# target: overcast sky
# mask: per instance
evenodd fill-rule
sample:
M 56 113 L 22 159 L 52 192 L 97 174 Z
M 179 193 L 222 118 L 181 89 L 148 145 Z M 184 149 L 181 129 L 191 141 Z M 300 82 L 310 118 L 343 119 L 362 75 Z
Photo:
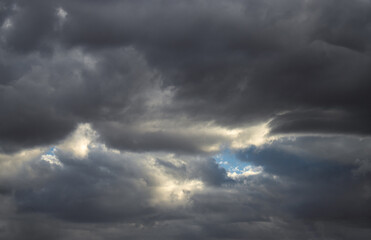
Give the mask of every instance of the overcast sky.
M 0 238 L 10 240 L 78 240 L 82 239 L 101 240 L 137 239 L 160 240 L 184 239 L 215 240 L 239 239 L 244 240 L 371 240 L 371 0 L 87 0 L 0 0 Z

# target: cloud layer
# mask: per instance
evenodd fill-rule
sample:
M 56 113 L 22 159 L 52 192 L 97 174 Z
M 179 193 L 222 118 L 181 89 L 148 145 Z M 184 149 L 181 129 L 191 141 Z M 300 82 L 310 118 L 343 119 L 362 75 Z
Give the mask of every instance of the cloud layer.
M 123 239 L 369 239 L 371 235 L 370 224 L 371 177 L 370 149 L 370 77 L 371 0 L 317 0 L 270 0 L 130 1 L 2 0 L 0 6 L 0 235 L 3 239 Z

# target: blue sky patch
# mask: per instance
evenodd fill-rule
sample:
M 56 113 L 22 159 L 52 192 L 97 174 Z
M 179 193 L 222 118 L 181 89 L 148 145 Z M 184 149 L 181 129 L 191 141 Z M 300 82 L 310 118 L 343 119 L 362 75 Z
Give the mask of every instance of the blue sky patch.
M 218 154 L 214 156 L 214 158 L 219 165 L 224 168 L 229 172 L 231 172 L 242 173 L 245 167 L 247 167 L 251 165 L 249 163 L 240 161 L 236 156 L 236 155 L 233 151 L 228 148 L 225 148 Z
M 55 154 L 56 146 L 51 147 L 48 151 L 45 152 L 46 155 L 50 155 L 54 156 Z

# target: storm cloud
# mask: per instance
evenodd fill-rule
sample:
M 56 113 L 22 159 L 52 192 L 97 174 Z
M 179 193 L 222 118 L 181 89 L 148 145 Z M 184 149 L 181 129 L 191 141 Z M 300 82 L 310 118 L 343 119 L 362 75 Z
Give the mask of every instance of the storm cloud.
M 213 0 L 156 0 L 152 1 L 100 0 L 87 1 L 49 0 L 1 0 L 0 8 L 0 236 L 6 239 L 250 239 L 369 239 L 371 235 L 371 164 L 370 160 L 371 82 L 371 0 L 317 0 Z

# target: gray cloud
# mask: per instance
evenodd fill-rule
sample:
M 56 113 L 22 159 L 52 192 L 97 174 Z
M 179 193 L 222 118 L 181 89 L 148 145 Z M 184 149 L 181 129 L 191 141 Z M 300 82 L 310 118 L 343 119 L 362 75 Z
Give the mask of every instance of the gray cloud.
M 169 192 L 162 192 L 161 188 L 167 188 L 166 183 L 160 181 L 177 181 L 184 182 L 198 180 L 209 186 L 218 186 L 228 181 L 225 170 L 217 165 L 213 159 L 205 160 L 194 160 L 184 163 L 178 167 L 166 159 L 157 159 L 156 164 L 152 166 L 146 155 L 133 156 L 112 152 L 97 148 L 89 153 L 85 158 L 76 158 L 69 153 L 58 150 L 53 158 L 58 159 L 58 164 L 37 158 L 23 165 L 17 176 L 3 179 L 7 184 L 7 190 L 2 193 L 6 195 L 13 194 L 19 212 L 36 212 L 49 214 L 58 218 L 76 222 L 101 222 L 134 221 L 144 222 L 177 217 L 184 217 L 185 213 L 175 211 L 171 212 L 167 210 L 159 212 L 162 208 L 153 203 L 159 198 L 166 197 L 164 201 L 168 198 L 170 202 L 178 201 L 183 194 L 189 194 L 194 190 L 187 190 L 188 186 L 177 186 Z M 158 175 L 170 176 L 164 179 L 156 177 L 156 171 Z M 169 196 L 156 196 L 159 194 L 169 194 Z M 179 191 L 181 195 L 177 195 Z
M 368 37 L 367 22 L 369 5 L 368 1 L 357 1 L 351 4 L 344 1 L 336 2 L 336 9 L 332 8 L 333 1 L 316 1 L 300 2 L 287 0 L 275 3 L 251 0 L 230 2 L 218 1 L 209 6 L 206 1 L 192 2 L 171 2 L 167 1 L 147 2 L 108 1 L 103 4 L 99 1 L 91 1 L 88 6 L 82 1 L 37 1 L 34 5 L 22 0 L 3 5 L 3 23 L 7 19 L 11 23 L 10 27 L 2 29 L 3 35 L 2 50 L 4 54 L 2 77 L 5 85 L 2 89 L 3 102 L 7 105 L 1 107 L 12 121 L 4 120 L 7 131 L 2 134 L 4 141 L 3 151 L 47 143 L 60 139 L 79 122 L 113 121 L 120 122 L 152 116 L 141 103 L 151 87 L 163 89 L 171 85 L 175 94 L 170 105 L 160 110 L 160 118 L 177 119 L 181 114 L 196 121 L 213 121 L 227 127 L 238 126 L 266 121 L 272 118 L 272 133 L 291 133 L 302 132 L 368 134 L 369 108 L 368 100 L 369 85 L 367 79 L 369 74 Z M 99 129 L 102 136 L 116 147 L 134 149 L 167 149 L 182 148 L 176 145 L 143 143 L 135 147 L 125 144 L 117 144 L 116 137 L 106 127 Z M 66 51 L 79 51 L 85 64 L 77 64 Z M 30 114 L 26 114 L 25 108 L 44 119 L 42 124 Z M 67 13 L 63 22 L 57 14 L 58 7 Z M 24 119 L 23 129 L 11 130 L 21 124 L 13 119 Z M 24 139 L 34 138 L 37 133 L 40 137 L 31 143 Z M 21 97 L 35 99 L 31 102 L 20 101 Z M 189 146 L 185 151 L 195 151 L 195 146 Z M 175 142 L 170 135 L 165 142 Z M 47 126 L 56 127 L 56 131 L 51 131 Z M 129 53 L 127 47 L 138 53 Z M 45 89 L 54 88 L 53 94 Z M 96 66 L 92 70 L 86 64 Z
M 275 143 L 269 146 L 258 148 L 252 148 L 239 152 L 239 157 L 244 160 L 263 167 L 265 172 L 276 175 L 289 185 L 285 190 L 284 194 L 290 197 L 284 200 L 284 208 L 299 218 L 314 220 L 318 220 L 348 222 L 362 222 L 367 226 L 371 217 L 368 213 L 369 204 L 368 203 L 370 196 L 368 192 L 371 173 L 359 174 L 360 160 L 363 153 L 355 153 L 349 154 L 347 149 L 336 148 L 337 155 L 331 156 L 324 154 L 323 149 L 329 152 L 331 152 L 333 138 L 327 139 L 319 139 L 321 144 L 311 146 L 310 142 L 317 143 L 316 139 L 299 139 L 298 140 L 291 144 L 284 141 Z M 360 144 L 365 144 L 356 139 L 347 139 L 351 143 L 357 142 Z M 304 145 L 309 142 L 309 146 Z
M 339 161 L 336 156 L 332 159 L 323 159 L 321 148 L 327 148 L 335 142 L 333 138 L 318 139 L 322 144 L 309 146 L 305 143 L 314 143 L 313 139 L 301 138 L 295 140 L 281 140 L 272 144 L 240 151 L 239 156 L 242 160 L 264 168 L 263 173 L 232 179 L 228 178 L 224 169 L 220 168 L 212 159 L 206 160 L 184 156 L 171 157 L 159 154 L 120 153 L 97 146 L 92 148 L 85 158 L 77 158 L 67 152 L 57 149 L 55 157 L 59 159 L 60 165 L 36 158 L 24 164 L 16 176 L 6 180 L 9 190 L 1 194 L 4 203 L 3 214 L 6 223 L 1 234 L 18 240 L 27 233 L 34 232 L 36 236 L 49 236 L 53 239 L 77 239 L 85 230 L 84 237 L 93 235 L 96 239 L 128 237 L 132 238 L 155 239 L 189 238 L 202 239 L 244 239 L 247 235 L 255 239 L 273 239 L 278 236 L 290 239 L 328 239 L 351 239 L 356 236 L 363 240 L 369 237 L 369 195 L 370 170 L 364 169 L 360 171 L 364 163 L 347 159 Z M 205 183 L 201 191 L 196 188 L 187 188 L 187 183 L 197 180 Z M 167 188 L 172 186 L 167 180 L 178 182 L 170 193 Z M 186 201 L 176 206 L 179 196 L 184 196 Z M 343 149 L 338 155 L 347 155 L 347 150 Z M 51 223 L 46 226 L 43 222 L 50 218 Z M 158 156 L 153 163 L 147 158 Z M 12 215 L 17 217 L 11 221 L 6 219 Z M 39 223 L 29 223 L 33 219 L 38 219 Z M 350 143 L 357 139 L 348 139 Z
M 6 239 L 123 239 L 369 239 L 370 233 L 370 118 L 370 22 L 371 2 L 367 0 L 348 1 L 344 0 L 275 1 L 263 0 L 140 1 L 97 0 L 91 1 L 3 0 L 0 4 L 0 164 L 5 170 L 0 171 L 0 237 Z M 232 175 L 213 159 L 220 149 L 237 146 L 238 159 L 264 170 L 259 174 Z M 82 123 L 88 123 L 97 133 L 97 140 L 81 145 L 71 134 Z M 43 160 L 43 151 L 57 145 L 56 157 L 60 165 Z M 266 124 L 268 133 L 256 131 L 249 128 Z M 84 156 L 73 155 L 80 148 Z

